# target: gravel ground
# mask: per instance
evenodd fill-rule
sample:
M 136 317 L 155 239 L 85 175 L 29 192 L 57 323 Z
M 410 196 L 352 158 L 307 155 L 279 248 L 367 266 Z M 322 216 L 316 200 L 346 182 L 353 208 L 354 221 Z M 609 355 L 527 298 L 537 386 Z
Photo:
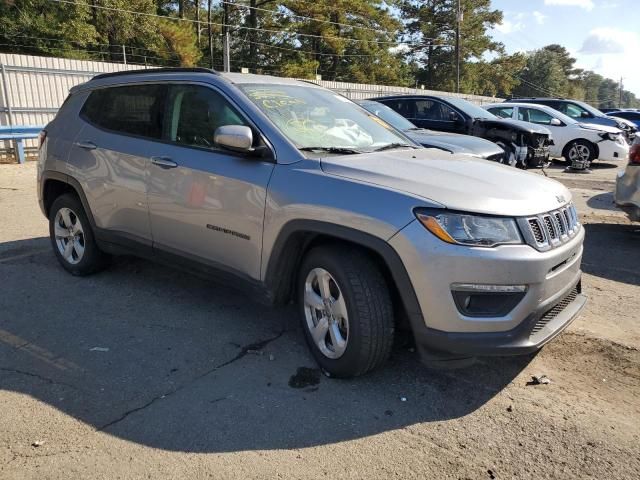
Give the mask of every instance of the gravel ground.
M 292 308 L 268 310 L 227 288 L 141 260 L 121 258 L 106 272 L 87 278 L 74 278 L 58 267 L 47 239 L 47 226 L 35 200 L 35 165 L 0 165 L 0 449 L 0 479 L 238 478 L 436 478 L 440 479 L 545 478 L 599 478 L 637 479 L 640 471 L 640 331 L 640 263 L 638 256 L 640 233 L 611 203 L 617 165 L 601 165 L 590 175 L 566 174 L 556 165 L 545 172 L 570 186 L 587 232 L 584 262 L 584 288 L 591 300 L 580 318 L 562 335 L 535 356 L 484 360 L 466 369 L 440 371 L 424 369 L 411 349 L 398 345 L 387 367 L 362 378 L 342 382 L 321 377 L 308 353 Z M 530 385 L 532 374 L 549 376 L 551 384 Z

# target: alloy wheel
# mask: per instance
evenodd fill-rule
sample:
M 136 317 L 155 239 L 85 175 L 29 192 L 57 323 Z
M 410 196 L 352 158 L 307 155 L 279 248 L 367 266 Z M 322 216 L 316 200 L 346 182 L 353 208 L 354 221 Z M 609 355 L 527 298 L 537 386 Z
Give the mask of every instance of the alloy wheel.
M 61 208 L 56 214 L 54 221 L 54 226 L 55 242 L 59 251 L 62 256 L 68 263 L 73 265 L 77 264 L 82 260 L 85 250 L 85 241 L 84 230 L 79 217 L 70 208 Z
M 326 358 L 335 359 L 340 358 L 346 350 L 349 337 L 349 322 L 345 299 L 338 284 L 332 275 L 326 270 L 322 268 L 315 268 L 307 275 L 304 286 L 304 308 L 306 323 L 314 343 Z
M 577 145 L 573 145 L 569 151 L 569 159 L 572 161 L 578 161 L 585 162 L 589 160 L 591 153 L 588 147 L 584 145 L 580 144 L 575 144 Z

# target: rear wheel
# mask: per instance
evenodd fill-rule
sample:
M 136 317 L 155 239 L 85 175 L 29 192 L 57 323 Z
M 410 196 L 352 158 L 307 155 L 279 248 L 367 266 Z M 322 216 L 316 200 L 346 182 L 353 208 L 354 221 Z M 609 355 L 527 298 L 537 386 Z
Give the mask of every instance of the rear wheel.
M 100 270 L 106 266 L 109 257 L 98 248 L 88 219 L 79 199 L 74 194 L 63 194 L 54 201 L 49 213 L 49 221 L 50 237 L 55 255 L 62 266 L 73 275 L 87 275 Z
M 322 369 L 331 376 L 350 377 L 361 375 L 382 365 L 389 356 L 394 338 L 394 323 L 392 303 L 384 277 L 373 261 L 364 253 L 354 248 L 320 247 L 311 251 L 304 260 L 299 274 L 298 291 L 301 319 L 305 337 L 314 357 Z

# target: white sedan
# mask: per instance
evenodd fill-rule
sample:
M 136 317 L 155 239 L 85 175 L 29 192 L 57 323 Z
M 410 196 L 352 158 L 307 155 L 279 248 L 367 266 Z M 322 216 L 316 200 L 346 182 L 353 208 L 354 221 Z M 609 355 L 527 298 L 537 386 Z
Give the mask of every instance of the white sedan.
M 604 161 L 623 160 L 627 158 L 629 151 L 629 147 L 621 130 L 614 127 L 586 123 L 582 123 L 548 106 L 534 104 L 509 102 L 505 103 L 485 105 L 484 108 L 499 117 L 515 119 L 543 125 L 551 131 L 554 144 L 550 153 L 552 157 L 563 157 L 571 162 L 573 166 L 580 168 L 588 167 L 590 162 L 596 159 Z

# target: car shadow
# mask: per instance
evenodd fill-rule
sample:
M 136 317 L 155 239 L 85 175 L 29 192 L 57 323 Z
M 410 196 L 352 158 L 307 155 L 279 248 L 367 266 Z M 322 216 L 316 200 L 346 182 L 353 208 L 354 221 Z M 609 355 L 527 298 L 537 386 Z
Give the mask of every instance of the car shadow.
M 620 224 L 584 224 L 585 234 L 584 251 L 582 267 L 584 271 L 590 274 L 604 278 L 633 285 L 640 285 L 640 269 L 638 269 L 637 253 L 640 246 L 640 230 L 638 225 Z
M 294 306 L 271 309 L 252 302 L 247 295 L 153 263 L 125 257 L 118 258 L 108 270 L 84 279 L 67 274 L 58 264 L 45 238 L 0 244 L 0 281 L 4 288 L 0 297 L 0 388 L 32 396 L 99 430 L 129 441 L 171 451 L 220 452 L 308 447 L 359 438 L 424 422 L 444 421 L 468 415 L 487 403 L 523 370 L 532 357 L 493 358 L 460 370 L 431 370 L 422 366 L 412 348 L 398 345 L 386 367 L 351 381 L 331 379 L 321 375 L 306 348 Z
M 616 206 L 613 192 L 606 192 L 589 197 L 587 201 L 587 206 L 594 209 L 601 210 L 617 211 L 620 212 L 620 209 Z

